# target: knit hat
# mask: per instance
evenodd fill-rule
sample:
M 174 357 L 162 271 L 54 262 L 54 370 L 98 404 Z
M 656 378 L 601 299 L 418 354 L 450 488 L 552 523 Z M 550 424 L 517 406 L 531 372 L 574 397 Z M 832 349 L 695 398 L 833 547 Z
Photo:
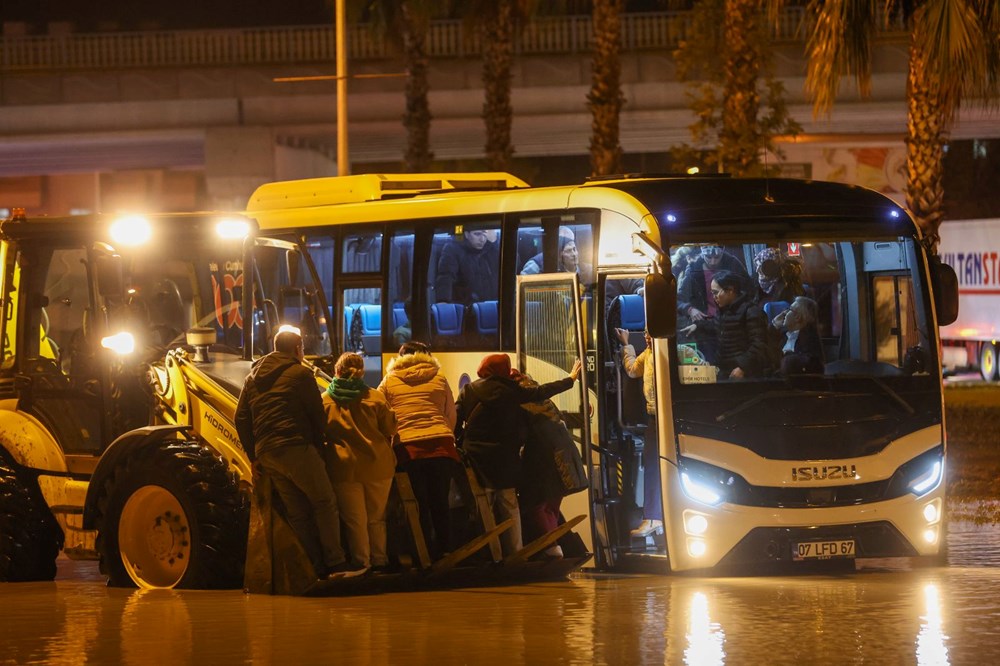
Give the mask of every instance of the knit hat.
M 509 355 L 503 354 L 491 354 L 484 357 L 479 366 L 477 373 L 480 378 L 487 378 L 496 375 L 508 378 L 511 368 Z
M 782 265 L 784 258 L 779 248 L 767 247 L 758 252 L 754 258 L 754 267 L 755 271 L 759 271 L 761 265 L 767 261 L 771 261 L 778 266 Z

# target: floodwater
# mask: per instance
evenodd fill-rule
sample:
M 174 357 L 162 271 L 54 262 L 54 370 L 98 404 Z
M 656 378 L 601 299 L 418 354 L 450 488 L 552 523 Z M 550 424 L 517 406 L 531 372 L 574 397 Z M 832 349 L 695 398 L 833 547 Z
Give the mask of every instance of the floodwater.
M 888 561 L 843 574 L 753 578 L 723 578 L 583 575 L 566 582 L 511 587 L 344 598 L 302 598 L 251 596 L 238 592 L 138 591 L 106 588 L 93 563 L 61 562 L 56 583 L 0 584 L 0 663 L 179 665 L 192 663 L 373 664 L 606 664 L 852 664 L 1000 664 L 1000 526 L 951 525 L 949 567 L 911 568 L 908 561 Z

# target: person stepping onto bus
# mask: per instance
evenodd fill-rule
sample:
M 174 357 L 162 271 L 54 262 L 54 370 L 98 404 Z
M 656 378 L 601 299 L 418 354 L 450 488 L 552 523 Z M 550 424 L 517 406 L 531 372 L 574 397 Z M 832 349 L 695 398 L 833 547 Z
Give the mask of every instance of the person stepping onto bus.
M 326 436 L 330 445 L 326 452 L 327 469 L 338 501 L 341 520 L 345 528 L 352 561 L 358 566 L 379 571 L 388 569 L 385 514 L 396 463 L 390 443 L 396 431 L 396 420 L 383 394 L 365 385 L 363 378 L 365 373 L 364 359 L 356 353 L 348 352 L 341 355 L 336 363 L 334 377 L 323 397 L 323 405 L 326 415 Z
M 484 357 L 477 371 L 479 378 L 462 388 L 456 404 L 458 412 L 462 448 L 467 454 L 485 491 L 497 523 L 509 518 L 513 519 L 513 527 L 500 536 L 505 556 L 518 551 L 522 548 L 520 515 L 516 491 L 521 475 L 521 404 L 541 401 L 571 388 L 580 374 L 581 362 L 577 358 L 568 377 L 532 387 L 521 386 L 511 376 L 510 358 L 505 354 L 491 354 Z
M 285 508 L 287 519 L 320 577 L 357 575 L 365 571 L 347 562 L 340 540 L 340 520 L 337 502 L 323 459 L 325 418 L 320 392 L 312 373 L 301 363 L 303 356 L 302 339 L 298 331 L 290 328 L 280 329 L 274 340 L 274 350 L 256 361 L 242 388 L 235 416 L 235 423 L 241 443 L 256 473 L 268 474 Z
M 564 422 L 562 413 L 550 398 L 540 401 L 521 404 L 525 425 L 525 438 L 522 456 L 522 477 L 518 487 L 518 500 L 523 516 L 523 532 L 525 540 L 531 541 L 556 529 L 559 524 L 562 497 L 587 489 L 589 485 L 584 464 L 578 448 Z M 523 387 L 531 388 L 539 385 L 530 376 L 511 369 L 511 377 Z M 563 557 L 562 547 L 555 543 L 544 551 L 545 556 L 555 558 Z
M 663 534 L 663 521 L 656 414 L 656 389 L 652 348 L 652 340 L 648 331 L 644 331 L 646 348 L 637 356 L 633 345 L 629 344 L 629 330 L 616 328 L 616 333 L 622 344 L 622 363 L 627 375 L 632 378 L 642 378 L 643 394 L 646 403 L 647 423 L 641 457 L 643 472 L 643 519 L 639 525 L 631 531 L 631 536 L 639 538 Z
M 420 521 L 431 556 L 435 560 L 450 551 L 453 536 L 450 513 L 449 498 L 452 478 L 463 474 L 455 442 L 456 409 L 452 390 L 437 361 L 431 354 L 428 345 L 412 340 L 402 345 L 397 356 L 388 363 L 386 374 L 378 388 L 395 414 L 397 429 L 393 447 L 399 469 L 408 475 L 420 512 Z

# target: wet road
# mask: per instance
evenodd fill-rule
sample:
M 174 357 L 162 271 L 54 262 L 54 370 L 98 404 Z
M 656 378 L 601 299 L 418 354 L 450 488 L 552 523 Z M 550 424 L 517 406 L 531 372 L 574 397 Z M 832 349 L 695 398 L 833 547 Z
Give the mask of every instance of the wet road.
M 237 663 L 458 664 L 574 663 L 631 664 L 740 664 L 771 663 L 979 664 L 1000 663 L 1000 527 L 984 528 L 962 523 L 950 527 L 951 565 L 945 568 L 911 568 L 908 561 L 892 561 L 847 574 L 758 578 L 634 577 L 583 576 L 568 582 L 516 587 L 331 599 L 246 596 L 239 592 L 144 592 L 106 588 L 93 563 L 61 562 L 57 582 L 0 585 L 0 663 L 233 664 Z

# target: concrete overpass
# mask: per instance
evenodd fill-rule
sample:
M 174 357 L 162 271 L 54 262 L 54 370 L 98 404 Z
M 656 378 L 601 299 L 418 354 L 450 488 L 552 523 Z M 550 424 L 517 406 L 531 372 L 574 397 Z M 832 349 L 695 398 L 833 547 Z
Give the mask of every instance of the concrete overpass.
M 276 83 L 275 78 L 333 73 L 333 32 L 330 26 L 202 31 L 27 35 L 8 24 L 0 44 L 0 208 L 21 205 L 49 213 L 129 207 L 180 209 L 241 207 L 254 186 L 270 180 L 335 174 L 335 82 Z M 858 182 L 898 193 L 905 124 L 906 34 L 887 32 L 876 50 L 873 97 L 863 102 L 846 79 L 839 102 L 830 118 L 814 119 L 803 93 L 803 44 L 795 38 L 800 14 L 789 11 L 775 34 L 778 73 L 785 83 L 793 115 L 804 126 L 804 135 L 786 150 L 789 173 Z M 519 44 L 513 79 L 514 139 L 516 157 L 577 159 L 576 178 L 585 175 L 591 124 L 585 98 L 590 86 L 589 17 L 563 17 L 534 23 Z M 671 145 L 687 141 L 692 116 L 685 104 L 684 85 L 676 81 L 672 51 L 690 29 L 687 13 L 630 14 L 626 19 L 623 76 L 626 103 L 621 122 L 621 142 L 627 155 L 644 155 L 643 166 L 653 171 Z M 437 160 L 468 165 L 483 156 L 482 93 L 477 45 L 463 34 L 461 22 L 434 23 L 429 41 L 433 151 Z M 349 141 L 353 171 L 396 170 L 404 148 L 402 78 L 353 79 L 349 100 Z M 380 39 L 357 27 L 349 36 L 352 74 L 399 73 L 401 62 Z M 967 107 L 952 133 L 957 138 L 1000 137 L 997 119 Z

